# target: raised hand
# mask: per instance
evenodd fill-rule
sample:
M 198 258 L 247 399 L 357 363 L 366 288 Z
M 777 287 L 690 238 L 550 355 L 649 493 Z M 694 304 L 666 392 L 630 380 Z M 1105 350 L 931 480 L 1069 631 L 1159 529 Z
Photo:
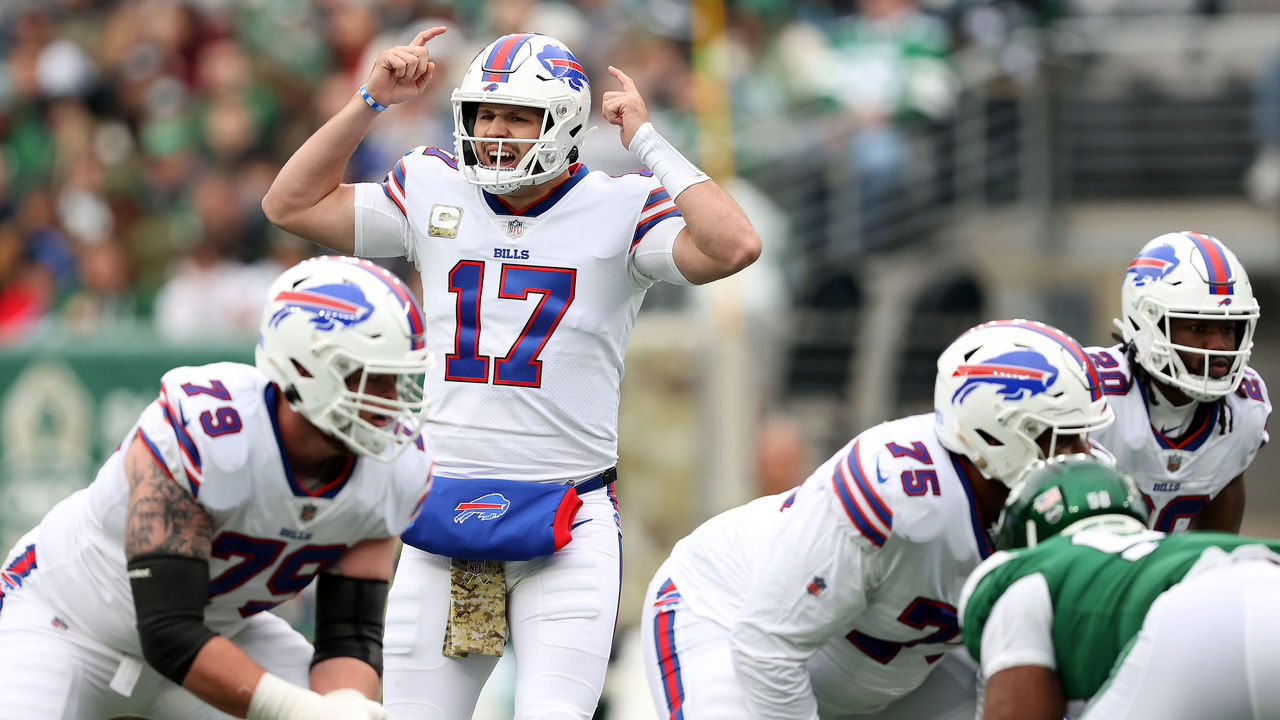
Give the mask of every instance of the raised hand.
M 367 90 L 372 98 L 380 104 L 388 106 L 406 101 L 422 93 L 430 82 L 435 68 L 435 63 L 429 59 L 427 42 L 446 31 L 445 27 L 437 26 L 419 32 L 408 45 L 394 46 L 380 53 L 366 83 Z
M 621 70 L 610 65 L 607 70 L 621 83 L 622 91 L 606 91 L 603 96 L 602 107 L 602 115 L 608 122 L 621 128 L 620 137 L 624 147 L 629 147 L 637 129 L 649 120 L 646 105 L 633 80 Z

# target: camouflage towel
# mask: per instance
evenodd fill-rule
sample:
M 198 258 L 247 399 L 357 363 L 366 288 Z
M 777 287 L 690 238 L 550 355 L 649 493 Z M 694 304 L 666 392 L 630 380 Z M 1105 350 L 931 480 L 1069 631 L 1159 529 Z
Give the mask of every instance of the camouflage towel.
M 452 657 L 466 657 L 469 653 L 502 656 L 507 634 L 506 613 L 506 587 L 504 565 L 501 561 L 465 560 L 451 559 L 451 574 L 449 616 L 444 639 L 443 654 Z

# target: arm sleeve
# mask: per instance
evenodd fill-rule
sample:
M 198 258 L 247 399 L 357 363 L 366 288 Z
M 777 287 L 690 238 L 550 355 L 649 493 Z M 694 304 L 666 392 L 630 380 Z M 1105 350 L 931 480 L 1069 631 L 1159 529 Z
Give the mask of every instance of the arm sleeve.
M 681 273 L 676 264 L 673 251 L 676 238 L 685 225 L 683 219 L 677 216 L 660 222 L 643 235 L 632 249 L 630 254 L 633 271 L 649 284 L 660 281 L 676 285 L 689 286 L 693 284 Z
M 1048 586 L 1043 576 L 1037 572 L 1019 579 L 1010 586 L 993 606 L 982 633 L 981 645 L 982 675 L 988 678 L 1001 670 L 1026 665 L 1041 666 L 1056 670 L 1056 662 L 1052 637 L 1053 608 Z
M 751 585 L 752 591 L 730 631 L 731 652 L 735 670 L 753 719 L 801 720 L 819 717 L 805 662 L 867 607 L 866 592 L 873 587 L 878 570 L 877 549 L 832 513 L 825 497 L 816 494 L 792 506 L 779 537 L 783 539 L 763 561 Z
M 408 218 L 401 207 L 385 192 L 385 183 L 358 183 L 355 187 L 355 218 L 354 255 L 372 258 L 405 256 L 417 266 L 417 260 L 410 240 L 411 234 Z

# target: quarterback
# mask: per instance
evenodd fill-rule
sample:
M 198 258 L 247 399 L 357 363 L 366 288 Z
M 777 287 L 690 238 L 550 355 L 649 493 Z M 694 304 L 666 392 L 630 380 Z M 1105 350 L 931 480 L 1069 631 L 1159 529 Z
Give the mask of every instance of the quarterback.
M 1220 240 L 1196 231 L 1163 234 L 1147 243 L 1127 267 L 1121 291 L 1122 317 L 1116 320 L 1123 341 L 1116 346 L 1086 348 L 1099 371 L 1107 397 L 1116 414 L 1116 422 L 1095 438 L 1116 456 L 1117 464 L 1134 478 L 1147 501 L 1152 529 L 1169 532 L 1194 528 L 1239 532 L 1245 503 L 1244 471 L 1268 439 L 1266 425 L 1271 407 L 1263 379 L 1248 366 L 1259 310 L 1247 273 L 1235 255 Z
M 701 284 L 735 273 L 759 256 L 760 241 L 743 213 L 719 186 L 681 155 L 652 127 L 642 96 L 625 72 L 609 68 L 620 89 L 604 92 L 602 113 L 646 170 L 616 177 L 590 171 L 576 160 L 588 131 L 592 90 L 582 67 L 567 46 L 545 35 L 518 33 L 500 37 L 477 54 L 451 97 L 456 136 L 452 151 L 422 146 L 409 151 L 379 183 L 341 184 L 344 166 L 364 133 L 382 112 L 421 93 L 434 76 L 427 43 L 446 29 L 436 26 L 381 54 L 361 91 L 298 149 L 276 178 L 262 204 L 269 219 L 288 231 L 338 250 L 364 256 L 406 256 L 421 272 L 429 347 L 444 357 L 425 384 L 433 401 L 428 417 L 440 483 L 467 483 L 494 508 L 479 524 L 516 511 L 500 488 L 509 483 L 573 486 L 582 501 L 570 542 L 551 553 L 526 558 L 405 548 L 388 605 L 386 703 L 399 720 L 471 718 L 476 699 L 500 652 L 443 652 L 461 621 L 450 606 L 477 572 L 456 576 L 454 561 L 499 558 L 505 589 L 505 612 L 486 611 L 484 618 L 507 623 L 516 665 L 517 716 L 591 718 L 601 693 L 612 641 L 620 586 L 620 526 L 612 484 L 616 476 L 618 407 L 626 346 L 643 297 L 653 283 Z M 466 518 L 426 514 L 421 521 L 460 522 Z
M 988 535 L 1009 490 L 1032 461 L 1058 453 L 1089 451 L 1087 435 L 1113 420 L 1096 375 L 1080 345 L 1059 330 L 1030 320 L 1002 320 L 979 325 L 957 338 L 938 358 L 933 413 L 903 418 L 865 430 L 822 465 L 795 491 L 764 497 L 710 519 L 676 545 L 648 588 L 643 615 L 645 666 L 655 703 L 662 717 L 791 720 L 872 716 L 881 720 L 956 720 L 973 717 L 975 671 L 961 656 L 947 654 L 961 645 L 955 607 L 965 578 L 994 549 Z
M 430 487 L 430 460 L 423 436 L 421 376 L 429 365 L 420 311 L 398 278 L 368 261 L 331 256 L 301 262 L 274 281 L 261 320 L 255 367 L 229 362 L 172 369 L 161 378 L 158 398 L 149 405 L 89 486 L 59 503 L 16 545 L 0 572 L 0 719 L 82 720 L 134 715 L 160 720 L 247 718 L 251 720 L 380 720 L 388 717 L 378 698 L 383 614 L 398 534 L 410 524 Z M 317 578 L 314 648 L 282 619 L 265 611 L 291 598 Z

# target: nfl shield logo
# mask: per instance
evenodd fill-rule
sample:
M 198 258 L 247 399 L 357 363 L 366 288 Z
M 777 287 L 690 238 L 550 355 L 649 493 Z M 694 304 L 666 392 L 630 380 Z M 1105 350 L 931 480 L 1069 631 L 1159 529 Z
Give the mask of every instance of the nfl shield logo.
M 1181 465 L 1181 455 L 1175 454 L 1169 456 L 1167 462 L 1167 469 L 1170 471 L 1177 471 Z
M 303 506 L 300 513 L 300 520 L 305 522 L 311 520 L 315 517 L 317 510 L 316 505 L 309 503 Z
M 524 221 L 519 218 L 508 220 L 506 227 L 506 233 L 508 237 L 515 238 L 520 237 L 523 233 L 524 225 Z
M 814 576 L 806 586 L 806 591 L 815 596 L 821 595 L 825 590 L 827 586 L 824 579 L 820 576 Z

